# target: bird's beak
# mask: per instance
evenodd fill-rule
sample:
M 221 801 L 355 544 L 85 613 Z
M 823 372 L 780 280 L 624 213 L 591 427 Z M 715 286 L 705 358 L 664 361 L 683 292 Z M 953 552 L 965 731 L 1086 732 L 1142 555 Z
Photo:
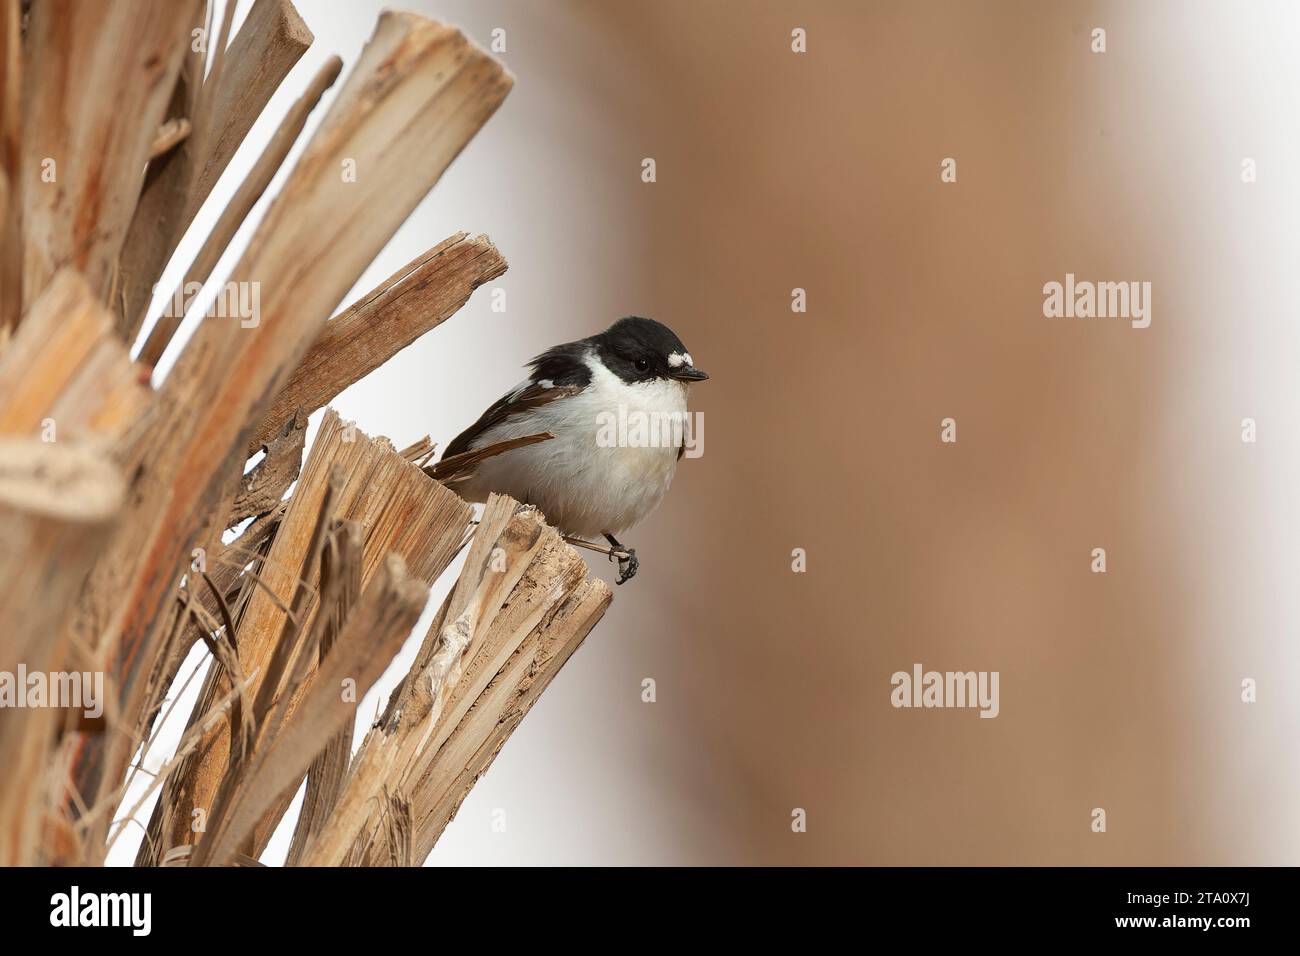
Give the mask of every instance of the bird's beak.
M 707 380 L 710 376 L 701 370 L 697 369 L 692 366 L 684 366 L 671 372 L 671 377 L 677 380 L 687 382 L 694 382 Z

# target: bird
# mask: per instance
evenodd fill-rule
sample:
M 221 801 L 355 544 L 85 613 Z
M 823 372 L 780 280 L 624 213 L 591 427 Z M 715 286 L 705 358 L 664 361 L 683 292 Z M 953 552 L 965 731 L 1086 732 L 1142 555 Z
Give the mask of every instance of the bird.
M 617 537 L 646 518 L 664 499 L 692 433 L 687 420 L 688 386 L 708 379 L 678 336 L 664 324 L 642 316 L 627 316 L 598 334 L 549 348 L 528 362 L 531 373 L 490 407 L 446 447 L 440 460 L 424 469 L 469 502 L 485 502 L 489 494 L 501 493 L 538 508 L 568 541 L 594 549 L 619 561 L 618 585 L 636 575 L 640 563 L 634 548 L 625 547 Z M 658 423 L 648 431 L 626 427 L 626 422 Z M 611 547 L 606 550 L 590 540 L 602 535 Z

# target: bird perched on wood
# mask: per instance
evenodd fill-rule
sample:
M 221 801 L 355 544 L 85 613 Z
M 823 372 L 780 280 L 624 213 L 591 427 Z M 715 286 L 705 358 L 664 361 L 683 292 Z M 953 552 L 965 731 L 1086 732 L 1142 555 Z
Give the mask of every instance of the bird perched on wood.
M 634 549 L 624 547 L 616 537 L 646 517 L 665 496 L 691 434 L 687 418 L 687 386 L 707 379 L 677 335 L 659 321 L 627 316 L 599 334 L 548 349 L 530 362 L 532 374 L 490 407 L 446 448 L 441 461 L 424 469 L 470 502 L 484 502 L 494 491 L 538 507 L 570 541 L 619 559 L 618 585 L 631 578 L 640 566 Z M 628 421 L 658 423 L 629 440 Z M 608 550 L 586 540 L 601 534 L 611 545 Z

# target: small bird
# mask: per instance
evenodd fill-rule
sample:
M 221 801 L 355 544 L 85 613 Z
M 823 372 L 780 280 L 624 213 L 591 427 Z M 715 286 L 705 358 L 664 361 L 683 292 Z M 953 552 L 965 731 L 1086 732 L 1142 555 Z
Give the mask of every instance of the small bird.
M 624 317 L 599 334 L 550 348 L 529 362 L 533 373 L 485 411 L 480 418 L 447 446 L 440 461 L 424 469 L 470 502 L 485 502 L 490 493 L 503 493 L 538 508 L 570 541 L 619 559 L 618 585 L 630 579 L 640 566 L 634 549 L 625 547 L 615 538 L 651 513 L 666 494 L 685 448 L 684 429 L 658 428 L 655 442 L 611 441 L 612 423 L 640 414 L 642 421 L 686 421 L 688 384 L 708 379 L 673 330 L 653 319 Z M 608 551 L 585 540 L 602 534 L 611 547 Z

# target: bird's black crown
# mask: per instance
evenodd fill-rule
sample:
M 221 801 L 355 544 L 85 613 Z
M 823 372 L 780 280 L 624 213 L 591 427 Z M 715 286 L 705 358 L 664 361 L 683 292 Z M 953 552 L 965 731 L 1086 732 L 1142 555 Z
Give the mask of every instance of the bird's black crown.
M 650 318 L 630 316 L 619 320 L 603 332 L 578 341 L 554 347 L 533 360 L 534 380 L 548 380 L 557 385 L 573 384 L 584 387 L 590 383 L 590 371 L 583 361 L 583 355 L 593 350 L 603 365 L 622 380 L 629 383 L 681 377 L 684 359 L 689 353 L 679 337 L 667 326 Z
M 629 316 L 619 320 L 604 332 L 592 337 L 593 341 L 602 342 L 615 354 L 640 354 L 651 353 L 666 356 L 673 354 L 684 355 L 688 351 L 678 336 L 667 326 L 653 319 L 635 316 Z

